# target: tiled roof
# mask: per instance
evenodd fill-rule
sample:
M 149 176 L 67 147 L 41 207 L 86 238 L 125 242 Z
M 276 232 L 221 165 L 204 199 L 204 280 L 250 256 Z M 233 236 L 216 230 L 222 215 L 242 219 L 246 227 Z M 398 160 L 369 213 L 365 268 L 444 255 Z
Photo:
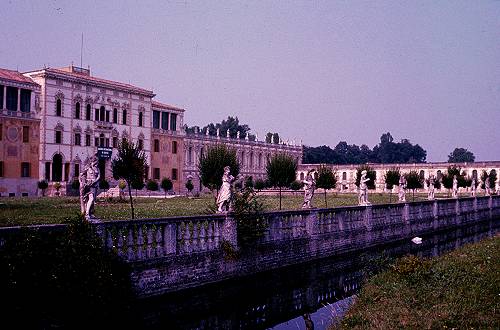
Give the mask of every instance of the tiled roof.
M 169 110 L 174 110 L 183 112 L 186 110 L 181 108 L 180 108 L 167 104 L 156 101 L 152 101 L 152 106 L 156 108 L 166 109 Z
M 0 68 L 0 79 L 4 79 L 4 80 L 22 83 L 29 84 L 35 86 L 40 86 L 33 81 L 33 80 L 28 77 L 24 76 L 21 72 L 5 69 Z
M 147 95 L 153 98 L 154 94 L 153 91 L 137 87 L 132 85 L 114 81 L 86 75 L 73 72 L 69 72 L 64 70 L 52 68 L 46 68 L 38 72 L 44 73 L 50 76 L 73 78 L 78 80 L 82 80 L 101 85 L 104 85 L 105 87 L 112 88 L 122 89 L 126 90 L 140 94 Z M 32 72 L 28 72 L 28 74 L 32 73 L 37 75 L 37 70 Z

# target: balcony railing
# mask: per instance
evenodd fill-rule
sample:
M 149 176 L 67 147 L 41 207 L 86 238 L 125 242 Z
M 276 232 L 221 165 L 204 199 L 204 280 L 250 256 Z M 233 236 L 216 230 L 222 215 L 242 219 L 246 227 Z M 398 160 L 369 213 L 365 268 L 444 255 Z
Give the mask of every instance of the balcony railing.
M 27 119 L 38 119 L 35 112 L 29 112 L 13 111 L 6 109 L 0 109 L 0 115 L 11 117 Z

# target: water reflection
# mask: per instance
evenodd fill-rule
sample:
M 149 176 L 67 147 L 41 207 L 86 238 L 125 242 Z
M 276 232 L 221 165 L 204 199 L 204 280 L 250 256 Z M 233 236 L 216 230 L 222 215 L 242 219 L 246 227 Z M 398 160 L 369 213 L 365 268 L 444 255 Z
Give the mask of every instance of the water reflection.
M 434 235 L 424 236 L 422 244 L 418 245 L 412 243 L 408 240 L 355 254 L 350 254 L 316 261 L 256 275 L 206 286 L 202 288 L 186 290 L 142 301 L 137 310 L 141 315 L 143 326 L 149 328 L 190 329 L 324 329 L 329 324 L 342 316 L 347 307 L 352 303 L 352 296 L 358 291 L 364 274 L 373 270 L 379 260 L 384 260 L 380 256 L 394 257 L 410 253 L 416 255 L 425 257 L 436 256 L 468 243 L 476 242 L 495 233 L 498 228 L 498 221 L 490 221 Z

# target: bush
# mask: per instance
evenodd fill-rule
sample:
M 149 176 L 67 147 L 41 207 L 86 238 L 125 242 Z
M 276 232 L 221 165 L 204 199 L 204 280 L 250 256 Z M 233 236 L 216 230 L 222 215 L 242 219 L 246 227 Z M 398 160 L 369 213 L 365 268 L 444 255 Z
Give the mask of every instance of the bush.
M 45 180 L 39 180 L 37 184 L 39 190 L 40 188 L 42 192 L 42 196 L 46 195 L 45 194 L 45 191 L 48 187 L 48 182 Z
M 194 184 L 193 186 L 192 180 L 188 180 L 185 185 L 185 186 L 189 193 L 194 189 Z
M 103 190 L 108 190 L 110 187 L 109 182 L 107 180 L 103 179 L 102 178 L 99 182 L 99 188 Z
M 295 191 L 296 191 L 300 190 L 303 186 L 303 184 L 299 181 L 296 180 L 294 181 L 290 184 L 290 188 Z
M 164 191 L 166 197 L 167 191 L 169 191 L 173 188 L 173 184 L 171 180 L 168 178 L 163 178 L 160 185 L 161 185 L 161 187 Z
M 147 184 L 146 185 L 146 189 L 149 191 L 158 191 L 159 187 L 157 182 L 154 180 L 148 180 Z
M 257 179 L 255 182 L 254 187 L 257 191 L 259 191 L 265 188 L 266 187 L 265 182 L 265 181 L 261 179 Z
M 72 328 L 93 327 L 97 324 L 124 325 L 130 321 L 127 317 L 133 295 L 129 276 L 130 268 L 116 256 L 105 251 L 102 245 L 102 241 L 94 232 L 91 226 L 80 217 L 72 221 L 65 230 L 53 230 L 49 232 L 41 232 L 30 229 L 25 229 L 15 234 L 0 249 L 0 292 L 7 303 L 2 308 L 2 324 L 8 328 L 11 321 L 18 328 Z
M 237 224 L 237 229 L 238 245 L 243 247 L 254 244 L 259 238 L 263 236 L 268 226 L 266 218 L 261 216 L 264 208 L 263 205 L 258 198 L 253 188 L 249 187 L 246 187 L 241 190 L 234 193 L 234 203 L 233 208 L 234 214 Z

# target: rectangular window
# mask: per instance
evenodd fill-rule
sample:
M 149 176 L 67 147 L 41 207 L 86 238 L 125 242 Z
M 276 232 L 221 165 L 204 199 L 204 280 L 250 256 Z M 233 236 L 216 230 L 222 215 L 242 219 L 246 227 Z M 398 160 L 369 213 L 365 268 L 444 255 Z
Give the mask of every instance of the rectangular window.
M 90 146 L 91 144 L 91 136 L 88 134 L 86 134 L 86 138 L 85 143 L 86 146 Z
M 173 168 L 172 171 L 172 180 L 177 180 L 178 178 L 178 173 L 176 168 Z
M 113 148 L 117 148 L 118 146 L 117 137 L 113 137 L 112 140 L 112 144 Z
M 146 166 L 144 168 L 144 175 L 146 182 L 149 178 L 149 168 L 150 167 Z
M 153 171 L 153 179 L 155 180 L 159 180 L 160 178 L 160 168 L 154 168 Z
M 155 139 L 154 142 L 154 152 L 158 152 L 160 151 L 159 148 L 160 150 L 159 141 L 158 139 Z
M 4 107 L 3 101 L 4 91 L 4 86 L 2 85 L 0 85 L 0 109 L 3 109 Z
M 173 154 L 177 154 L 177 141 L 172 141 L 172 152 Z
M 109 147 L 109 142 L 110 142 L 108 137 L 107 139 L 106 137 L 105 142 L 105 147 Z
M 125 125 L 127 124 L 127 110 L 123 110 L 122 115 L 122 124 Z
M 144 126 L 143 125 L 143 113 L 141 112 L 139 112 L 138 125 L 140 127 Z
M 102 106 L 100 109 L 100 121 L 105 121 L 105 108 Z
M 48 181 L 50 181 L 50 170 L 51 164 L 50 162 L 46 162 L 45 165 L 45 179 Z
M 109 122 L 110 120 L 110 111 L 106 111 L 106 122 Z
M 97 121 L 99 121 L 99 109 L 95 109 L 95 116 L 94 120 Z
M 82 145 L 81 144 L 81 135 L 78 133 L 76 133 L 75 136 L 74 144 L 78 146 Z
M 177 115 L 175 114 L 171 114 L 170 117 L 170 128 L 172 131 L 176 131 L 176 123 Z
M 21 165 L 21 177 L 30 177 L 30 163 L 28 162 L 22 162 Z
M 56 131 L 55 134 L 55 143 L 57 144 L 61 144 L 62 138 L 62 132 L 60 131 Z
M 4 165 L 3 161 L 0 161 L 0 177 L 3 177 L 4 175 Z
M 29 126 L 23 126 L 23 143 L 28 143 L 29 141 Z
M 17 111 L 18 97 L 18 89 L 14 87 L 9 87 L 9 86 L 5 89 L 7 90 L 6 97 L 6 108 L 11 111 Z
M 80 104 L 78 101 L 75 105 L 75 119 L 80 119 Z
M 99 145 L 99 138 L 97 137 L 95 137 L 95 141 L 93 142 L 95 142 L 94 144 L 97 148 Z
M 79 171 L 80 167 L 79 164 L 74 164 L 74 177 L 79 177 L 79 173 L 80 175 Z
M 138 146 L 139 150 L 143 150 L 143 141 L 144 140 L 140 139 L 138 141 Z
M 113 123 L 115 123 L 115 125 L 118 121 L 118 111 L 115 107 L 113 110 Z
M 20 99 L 21 105 L 20 103 L 20 108 L 21 112 L 30 112 L 31 100 L 31 90 L 21 89 Z
M 160 112 L 158 111 L 154 111 L 153 109 L 153 128 L 158 129 L 160 128 Z
M 0 141 L 2 141 L 3 137 L 3 124 L 0 124 Z
M 162 116 L 161 121 L 162 119 L 161 128 L 164 130 L 168 130 L 168 121 L 169 113 L 167 112 L 162 112 Z

